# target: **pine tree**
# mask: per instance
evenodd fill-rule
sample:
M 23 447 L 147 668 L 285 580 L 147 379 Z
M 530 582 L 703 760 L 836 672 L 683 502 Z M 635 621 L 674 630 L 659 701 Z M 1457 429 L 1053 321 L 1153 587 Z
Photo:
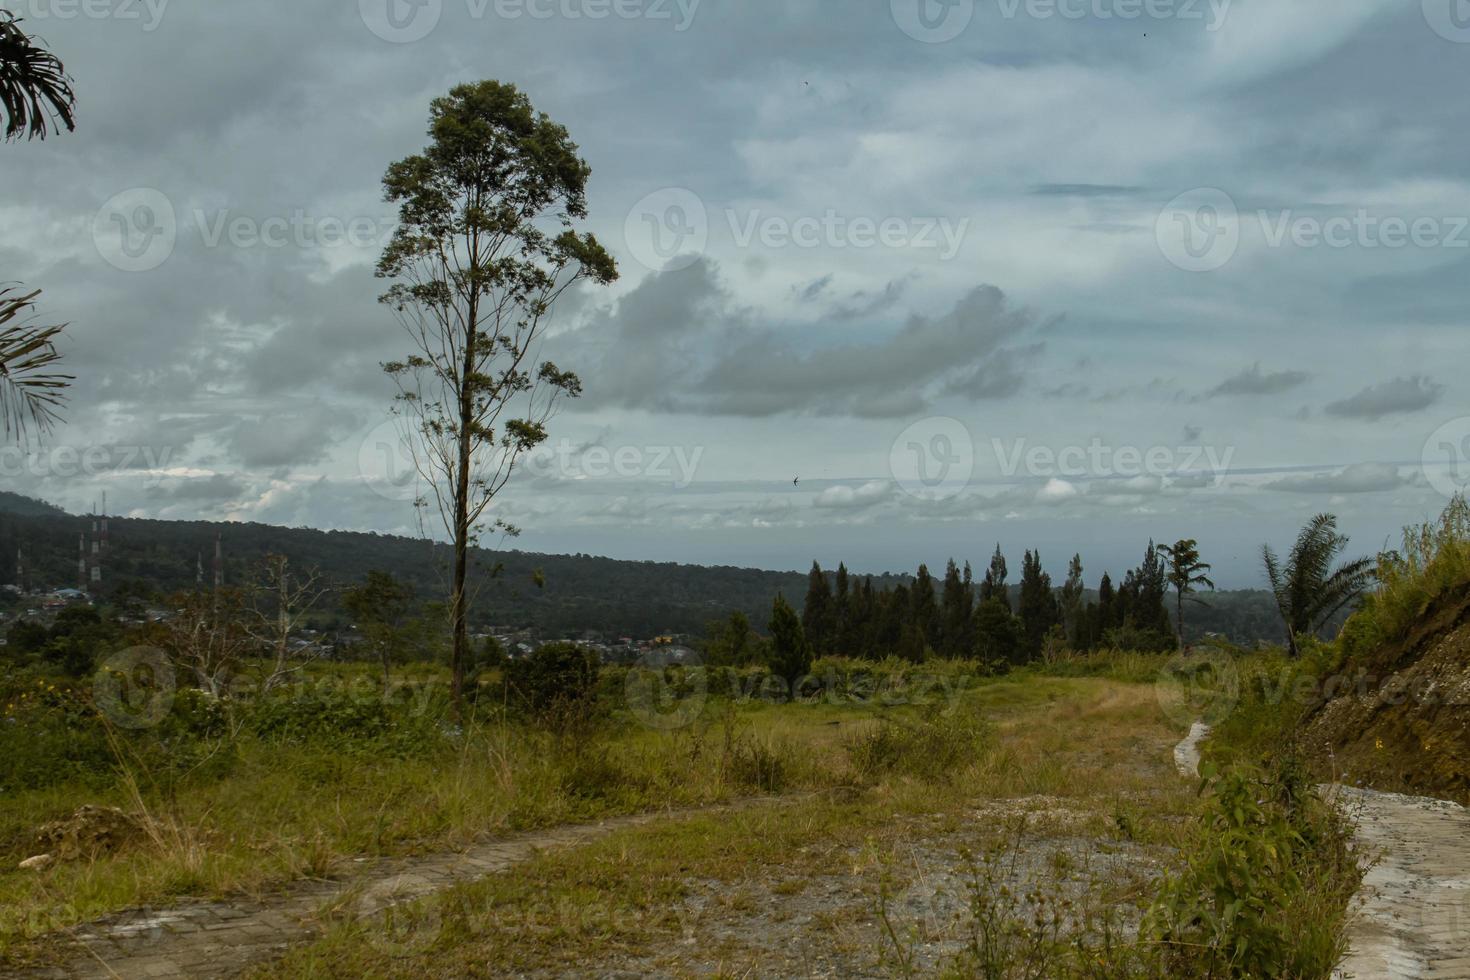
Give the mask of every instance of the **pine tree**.
M 910 603 L 911 611 L 909 619 L 920 647 L 922 660 L 922 651 L 934 647 L 936 638 L 937 600 L 935 585 L 926 565 L 921 564 L 916 574 L 914 585 L 910 593 Z
M 978 603 L 975 614 L 974 631 L 975 640 L 974 653 L 975 658 L 991 666 L 993 670 L 1001 671 L 1020 663 L 1020 632 L 1019 625 L 1006 604 L 997 596 L 993 596 Z
M 1028 550 L 1023 559 L 1023 570 L 1020 590 L 1019 611 L 1023 633 L 1023 650 L 1028 661 L 1039 658 L 1047 634 L 1058 621 L 1059 614 L 1049 575 L 1042 570 L 1039 554 Z
M 768 665 L 772 674 L 794 684 L 799 679 L 809 672 L 813 658 L 801 621 L 784 597 L 778 594 L 773 603 L 772 618 L 768 627 L 771 637 Z
M 1096 625 L 1099 641 L 1105 632 L 1119 623 L 1115 618 L 1116 612 L 1116 599 L 1114 587 L 1110 574 L 1104 573 L 1099 586 L 1099 594 L 1097 606 L 1097 618 Z
M 844 563 L 839 563 L 839 567 L 835 575 L 834 597 L 832 615 L 833 627 L 833 648 L 830 652 L 840 656 L 850 657 L 855 655 L 855 645 L 852 626 L 853 599 L 850 586 L 849 575 Z
M 941 619 L 942 633 L 939 651 L 947 658 L 954 659 L 969 656 L 972 647 L 971 632 L 971 623 L 973 616 L 973 594 L 970 568 L 967 562 L 963 578 L 952 558 L 948 563 L 943 587 L 941 605 L 942 610 Z
M 854 656 L 866 659 L 874 659 L 877 651 L 875 637 L 877 626 L 877 597 L 874 590 L 871 577 L 866 577 L 857 593 L 852 617 L 851 628 L 854 639 Z
M 1062 623 L 1074 647 L 1080 646 L 1076 641 L 1080 616 L 1083 612 L 1082 603 L 1084 594 L 1083 569 L 1080 554 L 1075 554 L 1069 565 L 1068 576 L 1060 592 L 1060 599 Z
M 831 652 L 833 636 L 833 600 L 828 581 L 819 564 L 814 561 L 809 576 L 808 590 L 801 619 L 807 640 L 819 657 Z
M 1007 567 L 1005 558 L 998 543 L 995 552 L 980 587 L 980 603 L 992 598 L 998 598 L 1010 611 L 1010 604 L 1005 585 L 1007 574 Z
M 891 591 L 885 591 L 879 595 L 874 632 L 874 659 L 880 659 L 898 655 L 900 644 L 909 621 L 909 589 L 900 584 Z

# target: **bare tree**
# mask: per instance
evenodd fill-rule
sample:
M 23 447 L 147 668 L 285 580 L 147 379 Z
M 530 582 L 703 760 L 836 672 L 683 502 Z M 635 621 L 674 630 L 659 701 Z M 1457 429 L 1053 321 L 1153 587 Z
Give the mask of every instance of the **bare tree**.
M 267 653 L 269 666 L 261 690 L 265 694 L 324 654 L 325 650 L 319 639 L 303 639 L 299 634 L 304 620 L 330 590 L 323 584 L 320 572 L 312 567 L 294 573 L 287 556 L 269 553 L 263 561 L 257 580 L 250 586 L 245 631 Z
M 254 640 L 243 627 L 244 600 L 239 590 L 221 589 L 210 592 L 193 592 L 175 599 L 177 612 L 163 624 L 163 645 L 175 664 L 192 672 L 200 689 L 216 697 L 222 697 L 226 694 L 244 659 L 254 646 Z

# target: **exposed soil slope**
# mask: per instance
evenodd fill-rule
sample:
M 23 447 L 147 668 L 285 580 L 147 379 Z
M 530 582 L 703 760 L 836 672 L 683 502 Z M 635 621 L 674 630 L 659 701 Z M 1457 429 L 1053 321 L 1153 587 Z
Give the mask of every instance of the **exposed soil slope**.
M 1309 753 L 1342 782 L 1392 792 L 1431 796 L 1470 805 L 1470 586 L 1437 601 L 1406 636 L 1381 648 L 1366 660 L 1349 664 L 1342 674 L 1323 683 L 1323 700 L 1308 714 L 1303 729 L 1303 742 Z

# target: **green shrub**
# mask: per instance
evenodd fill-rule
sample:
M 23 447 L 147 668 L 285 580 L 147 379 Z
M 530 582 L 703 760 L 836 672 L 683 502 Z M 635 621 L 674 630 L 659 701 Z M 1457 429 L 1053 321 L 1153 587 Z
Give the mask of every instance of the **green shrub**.
M 543 645 L 526 657 L 508 661 L 503 668 L 504 695 L 507 704 L 518 713 L 543 724 L 554 724 L 591 714 L 597 699 L 600 664 L 594 654 L 568 642 Z
M 1144 932 L 1158 942 L 1170 976 L 1327 978 L 1346 947 L 1343 931 L 1347 904 L 1362 878 L 1349 847 L 1350 830 L 1336 808 L 1316 795 L 1302 765 L 1284 758 L 1268 773 L 1242 766 L 1219 773 L 1207 765 L 1203 787 L 1209 801 L 1189 850 L 1187 867 L 1165 884 L 1145 923 Z

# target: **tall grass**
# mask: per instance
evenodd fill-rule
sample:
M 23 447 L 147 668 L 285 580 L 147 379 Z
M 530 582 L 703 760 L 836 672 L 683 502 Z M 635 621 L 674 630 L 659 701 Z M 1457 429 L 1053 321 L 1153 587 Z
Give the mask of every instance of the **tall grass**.
M 1380 555 L 1376 589 L 1343 628 L 1344 653 L 1349 656 L 1366 653 L 1382 644 L 1402 638 L 1438 598 L 1470 584 L 1470 506 L 1463 495 L 1457 495 L 1437 520 L 1406 528 L 1400 549 Z

